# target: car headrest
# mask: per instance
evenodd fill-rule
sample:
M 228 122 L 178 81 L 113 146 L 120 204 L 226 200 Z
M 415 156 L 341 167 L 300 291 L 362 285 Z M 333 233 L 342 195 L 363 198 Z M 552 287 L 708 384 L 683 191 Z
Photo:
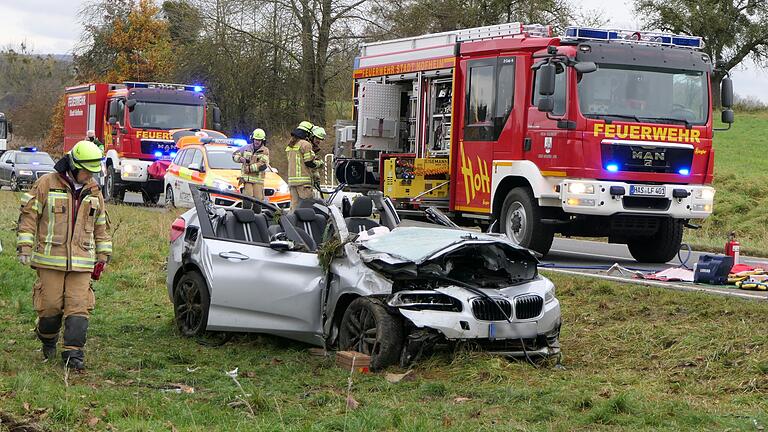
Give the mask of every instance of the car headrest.
M 297 208 L 294 212 L 298 221 L 305 222 L 310 222 L 315 221 L 316 215 L 313 209 L 309 208 Z
M 256 215 L 253 210 L 249 209 L 237 209 L 232 211 L 233 212 L 238 222 L 243 223 L 253 223 L 256 219 Z
M 371 198 L 364 196 L 358 196 L 352 204 L 349 214 L 350 217 L 361 217 L 366 218 L 371 216 L 372 212 L 373 206 Z

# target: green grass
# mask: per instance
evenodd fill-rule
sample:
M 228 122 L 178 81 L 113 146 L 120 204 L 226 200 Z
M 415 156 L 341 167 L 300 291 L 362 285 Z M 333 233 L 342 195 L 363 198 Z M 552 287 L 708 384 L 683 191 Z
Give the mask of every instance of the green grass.
M 125 206 L 109 207 L 115 227 L 115 260 L 96 287 L 97 305 L 89 333 L 86 374 L 65 376 L 59 364 L 43 364 L 33 332 L 34 314 L 31 305 L 32 271 L 17 264 L 13 252 L 17 197 L 9 192 L 0 192 L 0 236 L 5 250 L 0 257 L 0 318 L 3 330 L 0 340 L 0 414 L 19 420 L 36 420 L 42 427 L 53 430 L 82 430 L 97 419 L 96 429 L 133 430 L 396 431 L 671 430 L 751 430 L 768 424 L 768 305 L 756 302 L 554 276 L 564 313 L 562 341 L 564 371 L 549 365 L 538 369 L 523 363 L 472 352 L 439 352 L 417 364 L 411 374 L 398 384 L 389 384 L 382 374 L 354 375 L 350 395 L 361 404 L 355 410 L 346 410 L 348 374 L 334 366 L 332 359 L 310 356 L 306 345 L 266 336 L 241 336 L 219 348 L 205 347 L 175 334 L 164 282 L 168 227 L 175 214 Z M 225 371 L 239 367 L 244 396 Z M 180 383 L 194 388 L 196 392 L 179 394 L 162 391 Z M 238 398 L 245 398 L 255 414 L 248 409 Z
M 768 112 L 757 113 L 737 113 L 736 121 L 730 131 L 715 132 L 715 168 L 714 185 L 717 190 L 715 197 L 714 214 L 703 222 L 701 231 L 686 231 L 686 241 L 699 248 L 722 251 L 728 235 L 731 231 L 735 231 L 742 245 L 742 253 L 768 257 L 768 186 Z

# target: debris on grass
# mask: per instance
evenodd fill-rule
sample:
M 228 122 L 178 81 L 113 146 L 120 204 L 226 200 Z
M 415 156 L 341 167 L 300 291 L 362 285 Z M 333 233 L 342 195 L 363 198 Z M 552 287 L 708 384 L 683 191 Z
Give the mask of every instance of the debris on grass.
M 165 393 L 187 394 L 191 394 L 195 393 L 195 389 L 193 387 L 182 384 L 170 384 L 169 386 L 161 389 L 160 390 Z
M 385 376 L 386 381 L 392 384 L 394 384 L 398 383 L 408 376 L 412 371 L 413 370 L 409 370 L 406 372 L 401 374 L 387 373 Z

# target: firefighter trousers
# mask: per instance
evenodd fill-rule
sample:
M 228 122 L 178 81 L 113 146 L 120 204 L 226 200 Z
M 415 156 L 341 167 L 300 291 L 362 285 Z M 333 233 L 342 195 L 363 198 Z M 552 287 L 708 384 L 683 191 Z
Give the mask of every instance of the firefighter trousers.
M 33 289 L 33 304 L 38 316 L 36 330 L 38 337 L 44 344 L 55 345 L 58 338 L 62 320 L 64 325 L 64 337 L 63 344 L 65 350 L 81 350 L 85 344 L 87 333 L 89 315 L 95 304 L 95 297 L 90 284 L 90 273 L 53 270 L 37 268 L 38 278 Z
M 244 195 L 253 197 L 260 201 L 264 201 L 264 184 L 248 182 L 244 182 L 242 194 Z M 247 202 L 243 202 L 243 208 L 252 208 L 253 206 Z
M 305 184 L 307 185 L 290 186 L 289 188 L 291 196 L 291 205 L 290 210 L 292 211 L 299 207 L 300 202 L 303 200 L 309 199 L 314 196 L 313 192 L 313 188 L 311 184 Z

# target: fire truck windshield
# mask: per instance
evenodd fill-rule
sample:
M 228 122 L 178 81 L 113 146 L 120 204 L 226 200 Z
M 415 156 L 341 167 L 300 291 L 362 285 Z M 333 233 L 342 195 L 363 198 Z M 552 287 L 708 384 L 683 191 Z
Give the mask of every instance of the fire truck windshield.
M 703 124 L 707 122 L 709 113 L 708 78 L 705 72 L 654 68 L 643 68 L 626 65 L 601 64 L 596 72 L 584 74 L 579 77 L 578 89 L 579 103 L 582 114 L 589 118 L 610 118 L 641 122 Z
M 138 101 L 133 109 L 130 113 L 130 125 L 135 128 L 158 129 L 164 129 L 199 128 L 203 127 L 204 110 L 204 106 L 198 105 L 185 105 Z

